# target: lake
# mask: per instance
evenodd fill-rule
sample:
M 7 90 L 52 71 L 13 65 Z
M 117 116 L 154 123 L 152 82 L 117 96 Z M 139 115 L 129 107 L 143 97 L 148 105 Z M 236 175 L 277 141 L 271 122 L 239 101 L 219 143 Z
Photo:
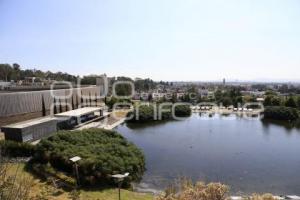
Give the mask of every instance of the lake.
M 295 194 L 300 195 L 300 133 L 299 129 L 295 129 L 271 123 L 263 122 L 258 118 L 250 118 L 240 117 L 236 115 L 222 116 L 217 114 L 211 117 L 205 115 L 193 114 L 192 116 L 181 121 L 176 121 L 160 122 L 141 124 L 124 124 L 117 127 L 116 130 L 143 150 L 146 157 L 146 166 L 147 170 L 138 188 L 143 189 L 155 189 L 162 190 L 172 182 L 182 176 L 207 182 L 221 182 L 230 186 L 232 194 L 250 194 L 254 192 L 260 193 L 270 192 L 274 194 Z

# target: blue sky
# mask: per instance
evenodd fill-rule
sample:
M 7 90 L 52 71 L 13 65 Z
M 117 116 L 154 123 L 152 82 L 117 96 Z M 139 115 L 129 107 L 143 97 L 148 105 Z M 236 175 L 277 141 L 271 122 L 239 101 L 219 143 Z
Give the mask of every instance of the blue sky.
M 106 73 L 110 76 L 117 75 L 124 75 L 132 77 L 149 77 L 155 80 L 193 80 L 197 81 L 212 80 L 220 80 L 224 77 L 233 80 L 300 80 L 300 0 L 167 0 L 19 0 L 0 0 L 0 63 L 18 63 L 25 68 L 35 68 L 44 70 L 61 71 L 82 75 Z

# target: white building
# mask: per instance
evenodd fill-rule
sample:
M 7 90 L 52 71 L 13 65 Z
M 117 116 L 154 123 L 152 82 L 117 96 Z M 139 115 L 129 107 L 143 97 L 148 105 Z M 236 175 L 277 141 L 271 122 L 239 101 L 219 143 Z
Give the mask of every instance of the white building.
M 10 82 L 4 82 L 0 81 L 0 90 L 4 90 L 4 89 L 9 87 L 13 84 Z

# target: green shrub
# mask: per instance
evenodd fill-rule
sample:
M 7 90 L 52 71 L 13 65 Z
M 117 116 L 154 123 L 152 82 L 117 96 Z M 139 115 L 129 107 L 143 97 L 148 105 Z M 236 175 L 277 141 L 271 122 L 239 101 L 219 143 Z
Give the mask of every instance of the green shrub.
M 121 135 L 114 131 L 99 129 L 86 129 L 81 131 L 62 131 L 46 139 L 43 139 L 37 146 L 37 150 L 34 158 L 34 162 L 43 163 L 49 163 L 56 169 L 70 173 L 73 171 L 73 164 L 69 159 L 75 156 L 79 156 L 82 158 L 78 163 L 79 174 L 81 183 L 85 185 L 102 184 L 113 183 L 113 181 L 110 177 L 110 175 L 115 174 L 129 172 L 130 176 L 125 180 L 125 184 L 131 181 L 138 181 L 142 176 L 145 169 L 145 160 L 142 151 L 133 144 L 129 142 Z
M 129 121 L 136 121 L 138 118 L 138 121 L 150 121 L 154 120 L 154 109 L 155 109 L 153 105 L 142 105 L 138 107 L 133 108 L 135 109 L 133 110 L 135 111 L 129 112 L 127 116 L 133 116 L 133 118 Z M 138 116 L 137 118 L 137 114 L 138 112 Z
M 189 105 L 179 105 L 175 107 L 175 115 L 178 117 L 186 117 L 191 115 L 191 110 Z
M 135 121 L 144 122 L 156 120 L 167 120 L 172 119 L 172 107 L 173 106 L 169 105 L 162 106 L 163 111 L 161 111 L 161 117 L 160 114 L 159 109 L 160 105 L 155 106 L 151 104 L 152 105 L 141 105 L 137 107 L 134 108 L 134 111 L 130 112 L 129 112 L 127 116 L 133 116 L 129 121 L 133 122 Z M 187 117 L 191 115 L 191 110 L 189 105 L 177 105 L 175 108 L 175 116 L 178 117 Z M 156 108 L 156 112 L 157 116 L 154 115 L 154 112 Z
M 35 146 L 30 144 L 31 143 L 23 143 L 6 140 L 2 140 L 4 141 L 0 141 L 0 145 L 1 153 L 2 156 L 13 157 L 30 157 L 34 155 L 35 151 Z
M 295 97 L 290 96 L 292 97 L 289 97 L 285 103 L 285 105 L 286 107 L 297 108 L 297 104 L 294 98 Z
M 47 180 L 48 178 L 48 180 L 52 178 L 58 179 L 61 181 L 62 181 L 69 186 L 74 186 L 76 185 L 76 181 L 74 177 L 67 176 L 67 175 L 54 169 L 50 164 L 45 164 L 35 163 L 31 161 L 30 161 L 27 166 L 26 165 L 28 171 L 32 172 L 40 178 Z
M 272 106 L 270 107 L 266 107 L 264 111 L 264 118 L 267 119 L 281 120 L 294 121 L 298 119 L 299 118 L 299 114 L 297 109 L 288 107 L 278 106 Z

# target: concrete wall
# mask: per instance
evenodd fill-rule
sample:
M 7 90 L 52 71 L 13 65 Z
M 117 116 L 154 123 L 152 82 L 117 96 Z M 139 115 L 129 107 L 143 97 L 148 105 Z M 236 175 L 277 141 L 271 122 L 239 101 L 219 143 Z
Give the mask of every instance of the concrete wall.
M 43 91 L 20 92 L 12 93 L 0 93 L 0 117 L 4 117 L 22 114 L 27 113 L 38 112 L 42 112 L 42 95 L 45 103 L 46 110 L 50 110 L 50 106 L 54 101 L 50 90 L 45 90 Z M 78 88 L 70 89 L 52 90 L 56 97 L 64 97 L 70 95 L 75 99 L 78 93 L 82 93 L 84 95 L 88 97 L 90 93 L 93 99 L 95 94 L 100 95 L 100 86 L 91 86 L 93 87 Z M 71 98 L 66 101 L 71 104 Z M 80 103 L 80 99 L 78 96 L 79 100 Z

